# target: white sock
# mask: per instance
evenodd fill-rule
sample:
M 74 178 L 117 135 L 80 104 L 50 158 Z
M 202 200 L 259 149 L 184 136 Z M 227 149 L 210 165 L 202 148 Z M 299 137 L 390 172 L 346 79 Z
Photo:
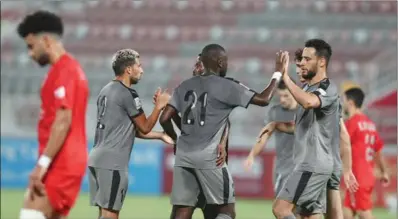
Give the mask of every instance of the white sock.
M 36 210 L 30 209 L 21 209 L 20 212 L 19 219 L 46 219 L 46 218 L 42 212 Z

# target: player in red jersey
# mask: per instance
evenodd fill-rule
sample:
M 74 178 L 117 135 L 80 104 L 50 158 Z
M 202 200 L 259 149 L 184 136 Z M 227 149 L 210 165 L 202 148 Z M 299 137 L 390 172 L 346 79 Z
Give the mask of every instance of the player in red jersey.
M 29 184 L 23 206 L 20 212 L 19 219 L 30 219 L 63 218 L 67 216 L 78 195 L 87 165 L 87 143 L 85 127 L 85 117 L 89 93 L 86 77 L 78 62 L 69 54 L 65 50 L 60 40 L 63 33 L 63 27 L 62 20 L 55 14 L 45 11 L 38 11 L 25 17 L 18 27 L 18 34 L 25 40 L 30 57 L 41 66 L 52 65 L 43 83 L 41 90 L 41 112 L 38 126 L 39 158 L 37 163 L 30 175 Z
M 361 110 L 365 95 L 363 91 L 359 88 L 352 88 L 344 92 L 343 103 L 344 112 L 348 115 L 348 119 L 345 123 L 351 140 L 352 150 L 352 168 L 359 185 L 359 189 L 353 193 L 347 191 L 345 196 L 344 207 L 344 219 L 350 219 L 357 215 L 363 219 L 373 219 L 372 210 L 372 193 L 375 182 L 374 169 L 375 163 L 381 171 L 381 179 L 384 185 L 389 182 L 389 178 L 384 160 L 382 154 L 383 142 L 380 137 L 373 122 Z

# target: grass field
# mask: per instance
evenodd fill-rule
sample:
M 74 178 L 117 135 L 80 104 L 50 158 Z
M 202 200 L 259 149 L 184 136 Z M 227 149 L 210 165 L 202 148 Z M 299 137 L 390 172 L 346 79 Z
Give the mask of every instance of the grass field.
M 121 218 L 130 219 L 163 219 L 169 217 L 171 207 L 169 203 L 169 199 L 167 196 L 157 197 L 131 196 L 132 195 L 126 197 L 124 207 L 121 213 Z M 259 200 L 238 200 L 236 205 L 237 217 L 239 219 L 272 219 L 273 217 L 271 211 L 272 202 Z M 18 213 L 21 206 L 23 195 L 24 194 L 22 190 L 3 190 L 1 192 L 1 219 L 15 219 L 18 217 Z M 72 211 L 69 217 L 71 219 L 82 219 L 95 218 L 98 212 L 96 208 L 88 206 L 88 195 L 84 193 L 81 194 L 75 207 Z M 396 217 L 390 214 L 385 210 L 377 209 L 375 212 L 376 219 L 392 219 Z M 196 210 L 194 217 L 195 219 L 199 219 L 203 218 L 200 210 Z

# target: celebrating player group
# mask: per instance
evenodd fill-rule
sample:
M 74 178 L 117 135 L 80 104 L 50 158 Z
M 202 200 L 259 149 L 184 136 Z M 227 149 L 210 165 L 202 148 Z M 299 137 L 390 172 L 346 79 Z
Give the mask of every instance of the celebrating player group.
M 237 81 L 227 77 L 228 61 L 226 49 L 217 44 L 209 44 L 203 48 L 194 66 L 193 76 L 183 82 L 173 90 L 172 95 L 158 88 L 153 97 L 154 106 L 150 115 L 146 116 L 137 91 L 132 87 L 140 81 L 143 74 L 139 53 L 131 49 L 121 49 L 114 54 L 111 67 L 115 78 L 102 88 L 97 99 L 97 121 L 93 148 L 88 156 L 85 118 L 89 95 L 87 79 L 78 61 L 64 49 L 62 42 L 63 28 L 62 20 L 55 14 L 45 11 L 38 11 L 25 17 L 18 27 L 18 34 L 25 40 L 30 57 L 41 66 L 52 65 L 41 87 L 41 113 L 38 127 L 39 145 L 39 158 L 31 174 L 19 219 L 49 219 L 66 218 L 77 198 L 84 175 L 88 170 L 90 193 L 90 205 L 98 207 L 98 219 L 118 219 L 128 188 L 128 165 L 135 138 L 157 139 L 174 146 L 175 158 L 171 199 L 172 208 L 170 219 L 191 219 L 195 208 L 201 208 L 206 219 L 236 219 L 234 182 L 228 167 L 228 139 L 230 127 L 229 115 L 237 106 L 246 108 L 251 104 L 263 107 L 268 106 L 275 92 L 280 97 L 280 104 L 270 109 L 267 123 L 260 133 L 256 142 L 242 167 L 250 171 L 255 158 L 261 151 L 272 134 L 276 137 L 276 158 L 274 173 L 275 200 L 272 212 L 277 219 L 311 218 L 321 218 L 323 214 L 330 219 L 353 218 L 357 215 L 364 219 L 373 219 L 371 196 L 375 181 L 373 170 L 375 164 L 380 167 L 383 183 L 388 183 L 389 179 L 381 152 L 383 145 L 374 124 L 361 110 L 365 95 L 359 87 L 346 90 L 341 101 L 337 86 L 326 74 L 332 53 L 331 45 L 320 39 L 312 39 L 305 42 L 303 49 L 298 49 L 295 54 L 296 71 L 302 86 L 297 85 L 289 76 L 289 52 L 279 50 L 275 59 L 275 71 L 263 91 L 258 93 Z M 339 190 L 341 176 L 347 189 L 343 205 Z M 159 121 L 164 131 L 153 131 L 154 126 Z M 349 117 L 344 124 L 342 113 Z M 174 127 L 182 133 L 177 137 Z

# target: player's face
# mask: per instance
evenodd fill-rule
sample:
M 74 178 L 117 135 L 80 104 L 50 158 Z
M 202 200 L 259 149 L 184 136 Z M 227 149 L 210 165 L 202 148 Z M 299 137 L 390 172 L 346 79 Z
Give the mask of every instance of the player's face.
M 301 63 L 300 61 L 296 61 L 296 72 L 298 76 L 301 83 L 305 83 L 306 81 L 307 80 L 302 77 L 302 72 Z
M 313 48 L 305 47 L 303 51 L 303 57 L 300 64 L 301 64 L 301 69 L 302 69 L 301 73 L 302 77 L 306 80 L 310 80 L 315 76 L 317 71 L 318 71 L 318 67 L 319 59 L 316 55 L 316 50 Z
M 293 97 L 289 91 L 288 89 L 278 89 L 277 92 L 279 96 L 279 100 L 282 107 L 286 109 L 290 109 L 294 102 L 295 101 Z
M 218 66 L 220 70 L 219 74 L 220 74 L 221 77 L 225 77 L 227 73 L 228 65 L 228 58 L 225 53 L 224 55 L 223 53 L 222 57 L 221 55 L 218 61 Z
M 28 52 L 29 56 L 41 66 L 45 66 L 50 63 L 50 60 L 48 52 L 47 53 L 46 48 L 48 48 L 48 43 L 46 38 L 42 35 L 38 35 L 28 34 L 24 39 L 26 43 L 28 50 Z
M 130 78 L 131 85 L 132 84 L 137 84 L 141 78 L 143 74 L 143 70 L 139 59 L 136 59 L 136 63 L 134 65 L 130 66 L 128 70 Z

